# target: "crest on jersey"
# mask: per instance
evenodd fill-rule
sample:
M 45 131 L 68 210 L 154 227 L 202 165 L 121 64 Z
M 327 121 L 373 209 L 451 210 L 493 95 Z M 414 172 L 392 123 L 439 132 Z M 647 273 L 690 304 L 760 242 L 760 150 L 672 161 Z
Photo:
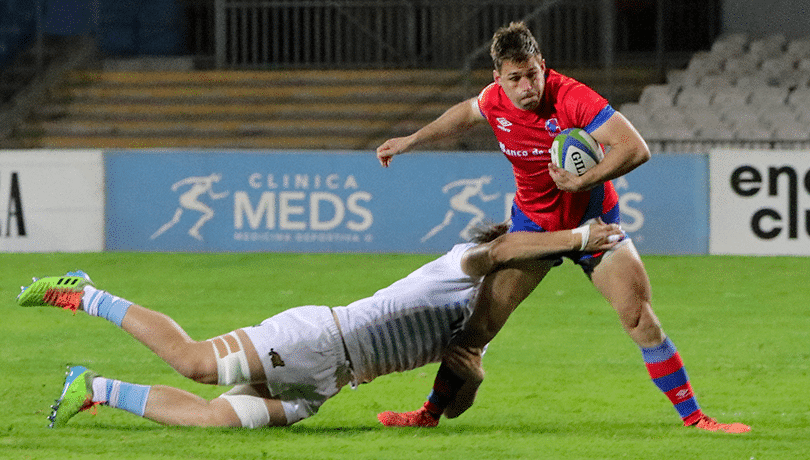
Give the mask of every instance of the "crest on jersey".
M 273 368 L 280 367 L 284 367 L 285 363 L 282 359 L 280 354 L 276 352 L 271 348 L 269 355 L 271 359 L 271 363 Z
M 561 131 L 560 126 L 557 119 L 555 118 L 551 118 L 545 121 L 545 128 L 552 136 L 560 133 Z
M 509 128 L 512 124 L 513 123 L 502 117 L 500 117 L 495 120 L 498 122 L 498 128 L 506 132 L 510 132 L 512 130 Z

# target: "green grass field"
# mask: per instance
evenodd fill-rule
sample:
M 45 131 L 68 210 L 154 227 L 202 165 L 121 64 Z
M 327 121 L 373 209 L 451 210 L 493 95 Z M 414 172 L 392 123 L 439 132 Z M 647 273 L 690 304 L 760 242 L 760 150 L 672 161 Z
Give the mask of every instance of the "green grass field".
M 384 377 L 353 391 L 349 387 L 324 405 L 319 414 L 286 429 L 236 430 L 165 427 L 104 406 L 95 415 L 80 413 L 63 429 L 47 429 L 48 407 L 61 390 L 65 363 L 85 364 L 105 375 L 137 383 L 174 385 L 211 398 L 223 390 L 185 380 L 133 339 L 106 321 L 49 308 L 22 309 L 14 301 L 19 286 L 34 276 L 57 275 L 80 267 L 90 273 L 98 287 L 172 316 L 195 338 L 202 339 L 255 323 L 283 309 L 306 304 L 344 305 L 396 280 L 431 257 L 410 255 L 176 254 L 103 253 L 99 254 L 0 254 L 0 301 L 2 316 L 0 459 L 391 459 L 768 459 L 810 459 L 810 409 L 808 403 L 810 356 L 810 258 L 690 257 L 644 257 L 653 285 L 655 310 L 680 351 L 703 409 L 721 421 L 741 421 L 754 427 L 746 436 L 709 433 L 681 427 L 675 410 L 649 380 L 637 347 L 624 335 L 613 312 L 571 263 L 554 270 L 512 317 L 485 356 L 487 375 L 475 406 L 457 420 L 443 420 L 437 429 L 386 429 L 374 417 L 381 410 L 409 410 L 419 407 L 430 389 L 436 366 Z

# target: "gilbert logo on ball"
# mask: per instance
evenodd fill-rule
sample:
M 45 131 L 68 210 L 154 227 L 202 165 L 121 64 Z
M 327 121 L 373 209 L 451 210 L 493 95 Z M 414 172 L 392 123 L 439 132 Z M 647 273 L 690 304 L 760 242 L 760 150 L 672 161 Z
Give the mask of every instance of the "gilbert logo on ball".
M 570 128 L 564 130 L 554 138 L 550 149 L 551 161 L 557 166 L 561 167 L 567 171 L 580 176 L 602 160 L 604 156 L 604 152 L 600 144 L 593 139 L 587 132 L 579 128 Z

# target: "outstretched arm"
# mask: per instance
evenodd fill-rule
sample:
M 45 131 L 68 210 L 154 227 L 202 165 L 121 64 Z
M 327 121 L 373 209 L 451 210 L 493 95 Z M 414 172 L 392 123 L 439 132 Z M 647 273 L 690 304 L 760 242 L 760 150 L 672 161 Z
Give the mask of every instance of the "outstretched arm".
M 438 118 L 409 136 L 389 139 L 377 148 L 377 156 L 382 166 L 388 167 L 393 156 L 404 153 L 422 144 L 448 137 L 468 128 L 485 119 L 477 107 L 477 98 L 471 98 L 455 105 L 446 111 Z
M 531 261 L 559 253 L 572 251 L 591 252 L 597 252 L 609 249 L 615 245 L 622 233 L 618 225 L 598 222 L 576 229 L 551 232 L 515 232 L 502 235 L 491 242 L 479 245 L 467 250 L 462 259 L 462 271 L 471 276 L 484 276 L 502 267 Z
M 576 229 L 551 232 L 515 232 L 502 235 L 491 242 L 475 246 L 464 254 L 461 264 L 464 272 L 472 276 L 485 276 L 480 289 L 473 313 L 454 343 L 461 347 L 481 348 L 492 340 L 516 307 L 531 293 L 550 267 L 547 263 L 543 268 L 536 262 L 542 258 L 569 251 L 595 252 L 608 250 L 617 244 L 623 233 L 618 225 L 597 222 Z
M 456 417 L 471 407 L 484 376 L 481 358 L 484 346 L 492 340 L 514 310 L 531 292 L 550 268 L 553 262 L 538 263 L 538 259 L 562 252 L 575 251 L 593 252 L 606 250 L 614 246 L 623 233 L 618 225 L 598 222 L 577 229 L 543 233 L 519 232 L 505 234 L 488 243 L 469 249 L 462 259 L 462 269 L 471 276 L 485 276 L 480 289 L 473 313 L 460 333 L 443 353 L 443 359 L 425 409 L 437 419 L 442 414 L 450 418 Z

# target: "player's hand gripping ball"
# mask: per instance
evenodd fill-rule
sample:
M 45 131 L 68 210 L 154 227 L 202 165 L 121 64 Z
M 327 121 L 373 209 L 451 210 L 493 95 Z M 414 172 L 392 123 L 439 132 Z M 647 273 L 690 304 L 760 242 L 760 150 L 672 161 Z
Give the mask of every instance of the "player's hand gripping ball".
M 554 138 L 550 151 L 552 163 L 578 176 L 580 176 L 597 164 L 604 158 L 604 151 L 601 145 L 592 138 L 587 132 L 582 129 L 576 128 L 570 128 L 564 130 Z

